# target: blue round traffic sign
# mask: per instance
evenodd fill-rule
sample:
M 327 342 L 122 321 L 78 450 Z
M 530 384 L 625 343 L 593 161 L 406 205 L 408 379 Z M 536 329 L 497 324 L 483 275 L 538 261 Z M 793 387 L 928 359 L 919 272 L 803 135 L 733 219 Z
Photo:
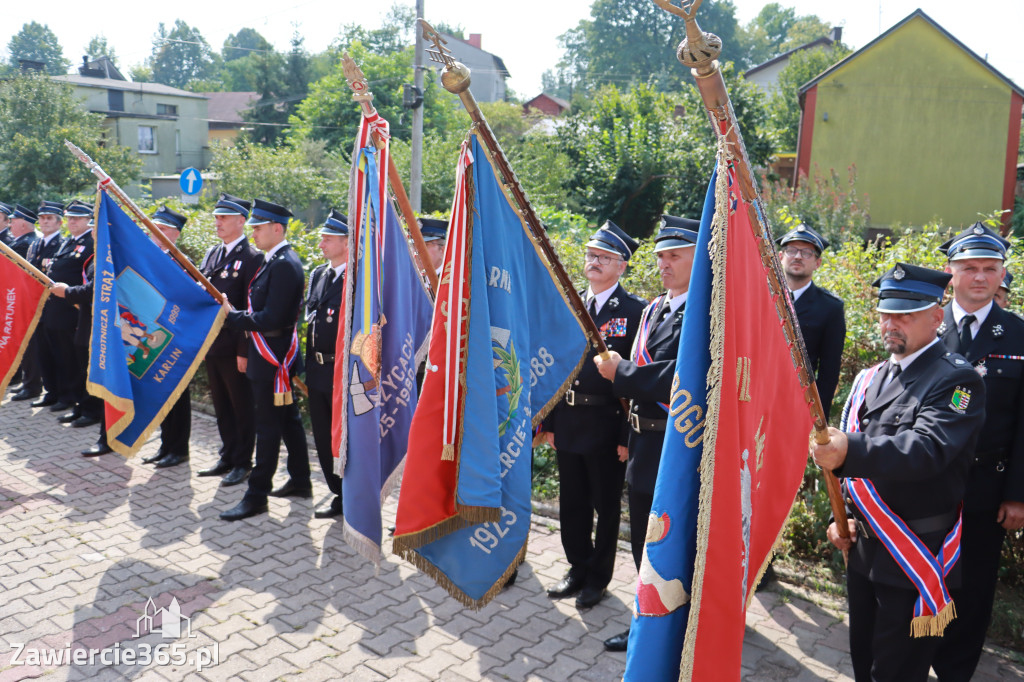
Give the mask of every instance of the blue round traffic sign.
M 199 193 L 203 184 L 203 180 L 200 171 L 191 167 L 184 170 L 181 174 L 179 180 L 179 184 L 183 192 L 188 195 L 194 195 Z

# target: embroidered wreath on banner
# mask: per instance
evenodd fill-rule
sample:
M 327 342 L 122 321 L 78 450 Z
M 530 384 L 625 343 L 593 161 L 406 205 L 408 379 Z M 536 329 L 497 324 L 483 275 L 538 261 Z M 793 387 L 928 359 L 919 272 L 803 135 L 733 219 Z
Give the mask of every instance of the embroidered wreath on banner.
M 508 352 L 498 344 L 492 347 L 498 358 L 495 368 L 501 368 L 505 375 L 508 385 L 498 391 L 498 395 L 507 394 L 509 403 L 508 416 L 499 426 L 499 436 L 503 436 L 516 416 L 523 388 L 523 384 L 519 370 L 519 362 L 514 345 L 510 340 Z

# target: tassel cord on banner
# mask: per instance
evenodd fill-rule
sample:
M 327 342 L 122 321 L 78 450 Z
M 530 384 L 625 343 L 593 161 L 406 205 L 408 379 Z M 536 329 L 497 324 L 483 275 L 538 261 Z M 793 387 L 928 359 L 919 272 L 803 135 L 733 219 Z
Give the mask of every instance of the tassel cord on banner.
M 433 42 L 435 51 L 427 50 L 432 60 L 444 64 L 445 68 L 442 74 L 442 85 L 450 92 L 459 96 L 477 131 L 490 153 L 494 164 L 526 220 L 535 241 L 540 247 L 566 298 L 581 322 L 590 341 L 591 346 L 603 360 L 609 358 L 608 350 L 595 323 L 590 316 L 559 258 L 509 162 L 470 90 L 470 69 L 453 58 L 448 50 L 442 46 L 444 41 L 426 21 L 419 19 L 420 25 L 426 39 Z M 628 414 L 629 408 L 626 401 L 619 399 L 623 408 Z
M 127 210 L 150 231 L 157 241 L 196 282 L 202 285 L 207 292 L 219 303 L 226 301 L 226 297 L 218 290 L 212 284 L 180 250 L 157 228 L 151 220 L 127 195 L 99 165 L 81 149 L 66 139 L 65 144 L 75 157 L 82 161 L 99 180 L 99 189 L 109 192 Z
M 792 355 L 814 424 L 814 441 L 823 445 L 829 441 L 827 418 L 809 367 L 808 355 L 788 287 L 784 285 L 784 278 L 753 176 L 748 156 L 738 130 L 735 116 L 717 58 L 723 45 L 717 36 L 702 31 L 696 21 L 696 13 L 703 0 L 693 0 L 682 7 L 671 4 L 670 0 L 651 0 L 659 7 L 685 20 L 686 37 L 678 48 L 677 57 L 682 64 L 690 67 L 716 135 L 723 138 L 727 153 L 733 160 L 740 197 L 748 212 L 751 224 L 759 227 L 761 232 L 757 235 L 760 255 Z M 838 479 L 831 470 L 822 469 L 838 534 L 843 538 L 849 538 L 847 516 Z

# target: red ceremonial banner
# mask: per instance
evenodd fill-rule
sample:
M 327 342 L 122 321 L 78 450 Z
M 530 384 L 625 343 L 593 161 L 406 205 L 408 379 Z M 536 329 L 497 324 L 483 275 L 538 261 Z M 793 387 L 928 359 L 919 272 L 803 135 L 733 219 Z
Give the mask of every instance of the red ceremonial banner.
M 12 377 L 18 369 L 25 349 L 35 329 L 49 293 L 48 287 L 13 260 L 8 250 L 0 251 L 0 296 L 0 379 L 0 397 L 4 393 Z
M 760 228 L 751 228 L 750 205 L 739 199 L 734 168 L 729 168 L 728 202 L 716 201 L 719 210 L 729 206 L 726 245 L 712 245 L 712 261 L 715 274 L 711 308 L 712 326 L 712 362 L 709 379 L 718 395 L 709 395 L 708 425 L 715 433 L 704 433 L 714 447 L 706 446 L 700 475 L 703 485 L 698 526 L 693 599 L 683 657 L 684 669 L 692 664 L 692 674 L 683 678 L 696 680 L 739 679 L 746 610 L 761 575 L 766 568 L 800 486 L 805 468 L 812 420 L 789 346 L 759 252 Z

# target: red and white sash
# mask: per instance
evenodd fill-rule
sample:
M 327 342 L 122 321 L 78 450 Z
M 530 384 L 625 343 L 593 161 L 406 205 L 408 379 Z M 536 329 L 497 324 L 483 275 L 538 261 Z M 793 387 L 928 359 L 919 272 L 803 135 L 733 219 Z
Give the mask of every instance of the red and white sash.
M 666 294 L 660 294 L 643 311 L 640 322 L 638 332 L 635 338 L 631 354 L 631 360 L 638 367 L 643 366 L 652 362 L 652 358 L 647 348 L 647 343 L 655 321 L 653 312 L 659 309 L 662 301 L 666 299 Z M 666 413 L 670 411 L 669 405 L 665 403 L 659 403 Z
M 947 535 L 936 558 L 901 518 L 890 509 L 869 479 L 848 478 L 844 482 L 844 486 L 856 507 L 873 532 L 919 592 L 911 624 L 911 637 L 941 636 L 949 622 L 956 618 L 956 611 L 944 580 L 960 556 L 960 547 L 962 520 L 962 505 L 957 515 L 957 520 L 953 528 Z M 850 398 L 844 411 L 841 429 L 850 432 L 860 432 L 858 412 L 864 401 L 868 387 L 883 367 L 883 363 L 862 372 L 856 379 Z
M 297 325 L 294 325 L 291 341 L 283 362 L 278 361 L 263 335 L 256 331 L 251 332 L 251 336 L 258 352 L 263 359 L 277 368 L 275 376 L 274 389 L 274 406 L 290 405 L 293 401 L 289 369 L 298 354 L 299 344 L 297 333 Z M 252 314 L 253 310 L 251 299 L 251 283 L 247 299 L 247 311 Z

